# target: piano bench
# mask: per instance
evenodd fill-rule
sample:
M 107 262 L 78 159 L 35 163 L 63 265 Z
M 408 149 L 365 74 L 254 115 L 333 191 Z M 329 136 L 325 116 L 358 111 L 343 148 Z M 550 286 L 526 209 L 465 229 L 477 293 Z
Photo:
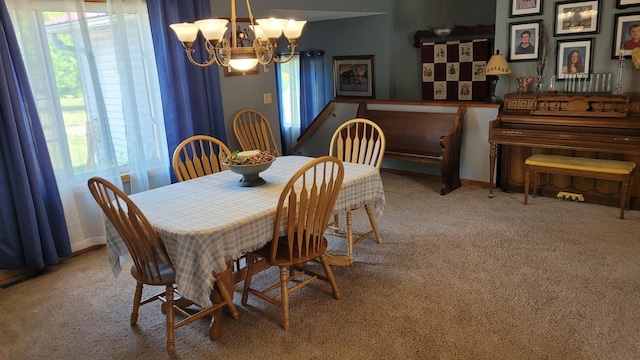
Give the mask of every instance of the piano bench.
M 525 162 L 525 172 L 524 205 L 528 204 L 528 197 L 530 178 L 530 172 L 533 172 L 533 194 L 536 194 L 539 173 L 557 174 L 608 180 L 620 181 L 622 184 L 620 207 L 620 219 L 624 219 L 624 212 L 628 204 L 630 195 L 628 191 L 631 185 L 636 166 L 635 162 L 613 160 L 599 159 L 565 156 L 546 154 L 536 154 L 527 158 Z

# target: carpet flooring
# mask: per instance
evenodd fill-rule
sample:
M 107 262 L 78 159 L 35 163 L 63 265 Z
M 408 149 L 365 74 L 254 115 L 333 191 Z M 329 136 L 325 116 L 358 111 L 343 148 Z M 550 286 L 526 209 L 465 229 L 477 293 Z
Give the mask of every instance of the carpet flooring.
M 286 333 L 281 326 L 281 310 L 250 295 L 248 306 L 240 306 L 240 291 L 234 294 L 241 316 L 237 321 L 226 315 L 222 320 L 222 336 L 216 341 L 208 340 L 208 321 L 204 319 L 176 330 L 176 359 L 553 359 L 640 359 L 640 211 L 627 211 L 625 220 L 617 219 L 618 208 L 538 197 L 523 205 L 523 195 L 497 191 L 493 199 L 487 197 L 488 190 L 478 186 L 465 186 L 441 197 L 437 180 L 382 172 L 387 202 L 384 216 L 377 221 L 384 241 L 380 245 L 370 238 L 355 246 L 355 263 L 346 267 L 332 267 L 343 297 L 335 301 L 328 284 L 317 281 L 291 295 L 291 329 Z M 114 279 L 103 248 L 64 261 L 37 277 L 0 290 L 0 359 L 167 359 L 164 318 L 158 305 L 142 306 L 137 326 L 131 327 L 129 321 L 135 282 L 126 272 Z M 362 229 L 367 223 L 364 210 L 354 211 L 355 226 Z M 343 241 L 332 237 L 332 251 L 344 251 Z M 261 273 L 258 282 L 277 276 L 276 271 Z

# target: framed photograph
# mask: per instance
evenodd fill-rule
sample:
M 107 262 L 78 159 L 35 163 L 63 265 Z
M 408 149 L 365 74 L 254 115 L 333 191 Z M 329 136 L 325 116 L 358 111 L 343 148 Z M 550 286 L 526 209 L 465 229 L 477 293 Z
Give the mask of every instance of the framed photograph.
M 254 37 L 253 32 L 250 27 L 251 23 L 249 18 L 240 18 L 236 20 L 237 29 L 236 27 L 236 39 L 238 47 L 251 47 L 253 43 Z M 241 71 L 234 69 L 230 67 L 224 67 L 224 76 L 235 76 L 257 74 L 259 73 L 259 64 L 253 68 L 247 71 Z M 229 44 L 232 44 L 232 33 L 231 29 L 228 29 L 224 36 L 229 42 Z M 232 25 L 229 23 L 229 27 Z
M 515 23 L 510 24 L 510 40 L 509 61 L 536 60 L 539 58 L 539 47 L 541 23 L 540 21 L 533 21 L 535 22 Z
M 598 33 L 599 29 L 599 20 L 600 0 L 582 1 L 581 2 L 565 1 L 556 3 L 555 22 L 555 35 L 572 35 L 579 34 Z
M 616 7 L 619 9 L 637 6 L 640 6 L 640 0 L 617 0 L 617 2 Z
M 526 16 L 533 15 L 538 15 L 542 14 L 542 7 L 544 0 L 511 0 L 511 6 L 510 17 Z
M 344 97 L 375 98 L 374 77 L 374 55 L 366 55 L 364 56 L 333 56 L 333 63 L 335 98 Z
M 565 79 L 573 74 L 590 74 L 592 66 L 591 63 L 593 47 L 593 38 L 587 39 L 557 40 L 557 62 L 556 60 L 557 67 L 556 71 L 557 79 L 561 80 Z
M 612 58 L 619 58 L 621 51 L 624 57 L 630 57 L 633 49 L 640 47 L 640 13 L 627 13 L 623 14 L 615 14 L 615 22 L 614 35 L 612 43 Z

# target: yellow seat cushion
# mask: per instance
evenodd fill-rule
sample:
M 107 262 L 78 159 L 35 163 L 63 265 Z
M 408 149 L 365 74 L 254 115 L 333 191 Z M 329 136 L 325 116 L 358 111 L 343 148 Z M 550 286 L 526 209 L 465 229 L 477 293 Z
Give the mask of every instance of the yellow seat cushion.
M 616 174 L 628 174 L 632 172 L 636 166 L 635 162 L 600 159 L 596 159 L 546 154 L 535 154 L 526 159 L 525 164 L 531 165 L 567 169 L 602 172 Z

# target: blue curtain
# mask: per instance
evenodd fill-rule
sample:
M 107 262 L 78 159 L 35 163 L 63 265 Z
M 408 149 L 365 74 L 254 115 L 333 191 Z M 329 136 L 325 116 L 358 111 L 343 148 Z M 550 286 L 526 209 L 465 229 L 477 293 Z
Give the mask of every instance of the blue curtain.
M 7 269 L 32 268 L 42 269 L 47 265 L 58 263 L 59 258 L 71 255 L 71 248 L 61 201 L 44 136 L 16 38 L 4 0 L 0 6 L 0 65 L 4 73 L 0 80 L 0 268 Z
M 324 51 L 321 50 L 301 51 L 300 62 L 300 103 L 301 107 L 300 114 L 300 118 L 301 134 L 307 128 L 328 102 L 325 89 L 324 58 L 323 60 Z
M 213 136 L 227 143 L 219 78 L 218 66 L 214 65 L 206 68 L 197 67 L 188 61 L 182 45 L 168 25 L 179 22 L 188 22 L 211 17 L 210 1 L 197 0 L 147 0 L 147 4 L 149 15 L 158 71 L 167 138 L 168 151 L 170 156 L 181 141 L 190 136 L 198 134 L 205 134 Z M 202 39 L 199 38 L 194 58 L 207 56 Z M 172 182 L 176 180 L 172 171 Z

